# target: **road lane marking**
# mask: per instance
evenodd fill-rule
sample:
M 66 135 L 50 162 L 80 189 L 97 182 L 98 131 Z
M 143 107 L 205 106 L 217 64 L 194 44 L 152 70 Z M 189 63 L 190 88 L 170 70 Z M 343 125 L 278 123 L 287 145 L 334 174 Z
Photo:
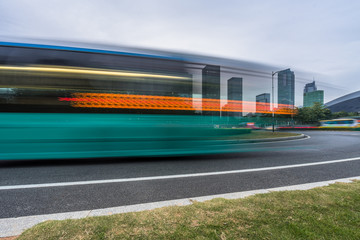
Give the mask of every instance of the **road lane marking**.
M 17 185 L 1 186 L 0 190 L 5 190 L 28 189 L 34 188 L 57 187 L 71 186 L 86 185 L 100 184 L 119 183 L 130 182 L 145 181 L 158 180 L 173 179 L 182 178 L 199 177 L 221 175 L 233 174 L 266 171 L 284 169 L 303 167 L 331 164 L 346 162 L 355 161 L 360 161 L 360 156 L 355 158 L 351 158 L 310 163 L 299 164 L 270 167 L 259 168 L 249 169 L 233 170 L 227 171 L 209 172 L 201 173 L 183 174 L 173 175 L 155 176 L 147 177 L 127 178 L 117 179 L 95 180 L 85 181 L 65 182 L 51 183 L 33 184 Z
M 201 202 L 216 198 L 235 199 L 244 198 L 253 195 L 279 191 L 302 190 L 308 190 L 317 187 L 321 187 L 338 182 L 348 183 L 354 180 L 360 180 L 360 176 L 356 177 L 353 177 L 310 183 L 286 186 L 273 188 L 254 190 L 240 192 L 221 194 L 179 199 L 131 205 L 100 209 L 89 210 L 70 212 L 51 214 L 29 216 L 13 218 L 8 218 L 0 219 L 0 238 L 3 237 L 15 236 L 20 234 L 25 230 L 39 223 L 50 220 L 80 219 L 83 218 L 97 216 L 105 216 L 130 212 L 136 212 L 171 206 L 180 206 L 191 205 L 194 201 Z

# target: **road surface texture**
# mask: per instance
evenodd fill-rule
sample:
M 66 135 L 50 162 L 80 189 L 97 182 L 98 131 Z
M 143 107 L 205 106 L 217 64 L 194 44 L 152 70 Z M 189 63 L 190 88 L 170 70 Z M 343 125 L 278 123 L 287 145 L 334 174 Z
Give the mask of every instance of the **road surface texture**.
M 246 191 L 271 188 L 360 176 L 360 158 L 347 161 L 331 161 L 360 157 L 360 132 L 340 132 L 336 131 L 322 132 L 303 132 L 311 138 L 279 142 L 242 144 L 238 147 L 243 152 L 228 154 L 184 157 L 130 158 L 79 160 L 35 161 L 0 161 L 0 219 L 56 213 L 79 211 L 178 199 Z

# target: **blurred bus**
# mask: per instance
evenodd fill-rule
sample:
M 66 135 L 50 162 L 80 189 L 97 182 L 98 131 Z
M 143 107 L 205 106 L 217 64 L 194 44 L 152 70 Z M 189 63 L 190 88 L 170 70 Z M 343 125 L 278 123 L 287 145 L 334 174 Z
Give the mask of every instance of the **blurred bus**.
M 202 101 L 201 109 L 214 114 L 207 116 L 200 115 L 193 97 L 193 85 L 192 76 L 186 68 L 194 62 L 185 61 L 181 56 L 163 52 L 150 51 L 84 44 L 23 43 L 16 41 L 1 41 L 0 49 L 0 160 L 109 157 L 130 156 L 176 155 L 228 152 L 239 150 L 226 137 L 249 131 L 240 129 L 213 127 L 232 124 L 233 118 L 220 118 L 220 99 L 210 99 Z

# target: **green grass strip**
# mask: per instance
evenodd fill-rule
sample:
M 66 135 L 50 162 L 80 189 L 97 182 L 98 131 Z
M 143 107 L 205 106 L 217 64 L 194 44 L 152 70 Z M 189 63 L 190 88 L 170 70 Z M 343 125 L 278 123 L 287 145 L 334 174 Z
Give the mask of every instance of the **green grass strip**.
M 196 202 L 191 205 L 181 207 L 177 206 L 160 208 L 155 210 L 98 217 L 93 217 L 77 220 L 49 221 L 39 224 L 23 233 L 17 240 L 25 239 L 29 240 L 38 239 L 63 239 L 156 239 L 286 239 L 360 239 L 360 180 L 352 183 L 339 183 L 324 187 L 303 191 L 294 191 L 274 192 L 266 194 L 260 194 L 242 199 L 231 200 L 219 199 L 203 202 Z
M 239 135 L 228 137 L 230 139 L 240 139 L 238 140 L 245 139 L 260 139 L 273 138 L 290 137 L 294 136 L 298 136 L 301 135 L 297 133 L 285 132 L 281 132 L 263 131 L 252 131 L 251 133 L 247 133 Z

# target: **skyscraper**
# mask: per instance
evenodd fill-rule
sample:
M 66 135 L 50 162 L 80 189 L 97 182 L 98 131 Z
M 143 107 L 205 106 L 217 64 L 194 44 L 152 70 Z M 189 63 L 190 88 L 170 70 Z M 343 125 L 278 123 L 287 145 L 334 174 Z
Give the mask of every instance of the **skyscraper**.
M 295 97 L 294 93 L 295 91 L 295 77 L 294 72 L 289 69 L 285 69 L 287 70 L 279 71 L 278 74 L 278 104 L 284 104 L 294 106 L 295 102 Z M 279 106 L 277 107 L 281 108 L 284 106 Z
M 205 99 L 215 99 L 219 100 L 216 104 L 216 109 L 220 109 L 220 66 L 212 65 L 206 65 L 202 70 L 202 98 Z M 220 111 L 203 111 L 204 116 L 205 115 L 209 115 L 218 116 L 220 115 Z M 203 108 L 204 106 L 204 100 L 203 102 Z
M 315 81 L 311 82 L 313 83 L 308 83 L 306 84 L 304 89 L 304 93 L 312 92 L 317 90 L 317 88 L 315 84 Z
M 270 112 L 270 93 L 264 93 L 256 96 L 256 112 L 259 113 L 266 112 Z
M 228 89 L 228 100 L 231 100 L 242 101 L 243 97 L 242 88 L 242 83 L 243 79 L 241 78 L 233 77 L 229 79 L 227 83 Z M 236 104 L 238 112 L 229 112 L 228 115 L 229 116 L 241 117 L 242 115 L 242 102 Z
M 323 104 L 324 104 L 324 91 L 322 90 L 317 90 L 317 88 L 315 84 L 315 81 L 311 82 L 313 83 L 309 83 L 305 85 L 303 99 L 303 106 L 305 107 L 309 107 L 313 106 L 315 102 L 317 102 Z
M 228 82 L 227 87 L 228 85 L 228 100 L 237 100 L 242 101 L 242 81 L 243 79 L 241 78 L 233 77 L 229 79 Z

